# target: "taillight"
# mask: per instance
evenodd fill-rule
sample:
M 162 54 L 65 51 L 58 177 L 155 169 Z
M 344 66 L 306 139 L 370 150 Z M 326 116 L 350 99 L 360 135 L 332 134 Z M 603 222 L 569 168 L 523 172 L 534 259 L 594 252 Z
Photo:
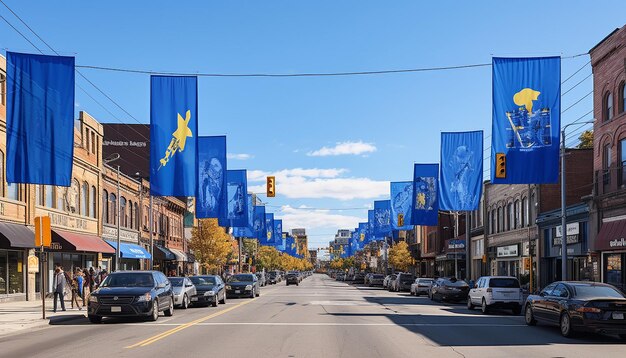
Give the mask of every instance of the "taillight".
M 601 313 L 602 311 L 601 309 L 593 307 L 578 307 L 580 308 L 576 309 L 577 312 L 586 313 Z
M 487 288 L 486 292 L 488 293 L 492 293 L 493 289 L 492 291 L 492 288 Z

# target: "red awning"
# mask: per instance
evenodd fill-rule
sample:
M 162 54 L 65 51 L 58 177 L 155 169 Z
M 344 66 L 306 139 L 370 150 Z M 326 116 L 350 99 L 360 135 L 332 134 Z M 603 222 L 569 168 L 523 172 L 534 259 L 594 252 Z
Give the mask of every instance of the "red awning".
M 58 251 L 79 251 L 99 253 L 114 254 L 115 250 L 98 236 L 86 234 L 81 234 L 54 229 L 52 232 L 52 239 L 53 243 L 57 243 L 61 245 L 57 247 L 53 244 L 51 249 Z
M 626 219 L 619 220 L 603 223 L 595 242 L 595 250 L 621 250 L 626 249 Z

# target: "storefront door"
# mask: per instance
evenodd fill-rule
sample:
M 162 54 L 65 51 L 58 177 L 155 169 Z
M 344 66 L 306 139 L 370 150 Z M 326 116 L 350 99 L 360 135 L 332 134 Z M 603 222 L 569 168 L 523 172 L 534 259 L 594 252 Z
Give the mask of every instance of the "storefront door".
M 607 254 L 604 256 L 605 260 L 604 265 L 605 269 L 604 276 L 604 282 L 615 286 L 624 292 L 626 292 L 626 275 L 624 274 L 626 269 L 626 254 L 622 253 L 618 253 L 614 254 Z

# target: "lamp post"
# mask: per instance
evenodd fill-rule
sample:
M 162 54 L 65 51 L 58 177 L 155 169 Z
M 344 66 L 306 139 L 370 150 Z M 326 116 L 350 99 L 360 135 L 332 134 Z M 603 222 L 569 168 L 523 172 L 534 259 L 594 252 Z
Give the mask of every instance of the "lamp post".
M 116 219 L 117 233 L 115 261 L 115 266 L 114 264 L 115 271 L 119 271 L 120 261 L 120 176 L 119 165 L 117 165 L 117 177 L 116 212 Z M 105 164 L 108 164 L 120 159 L 120 155 L 118 153 L 114 153 L 108 158 L 104 160 Z
M 565 153 L 566 129 L 570 126 L 576 124 L 582 124 L 595 123 L 595 118 L 594 120 L 568 124 L 563 127 L 561 133 L 562 137 L 560 154 L 561 164 L 561 242 L 561 255 L 562 263 L 561 267 L 562 271 L 561 276 L 561 280 L 563 281 L 567 280 L 567 238 L 566 215 L 566 196 Z

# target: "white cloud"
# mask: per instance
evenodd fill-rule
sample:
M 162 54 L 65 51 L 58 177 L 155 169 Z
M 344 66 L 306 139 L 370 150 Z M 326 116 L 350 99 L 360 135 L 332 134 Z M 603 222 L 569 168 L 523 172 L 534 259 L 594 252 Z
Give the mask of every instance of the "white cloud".
M 227 159 L 241 160 L 245 160 L 253 158 L 253 156 L 249 154 L 242 153 L 240 154 L 232 153 L 228 153 L 227 155 Z
M 287 169 L 271 173 L 257 170 L 248 171 L 248 180 L 251 184 L 258 181 L 259 185 L 249 185 L 248 190 L 252 192 L 264 192 L 266 176 L 275 176 L 277 194 L 290 198 L 328 198 L 341 200 L 366 199 L 380 198 L 389 194 L 389 182 L 373 180 L 368 178 L 343 178 L 338 176 L 348 171 L 344 169 L 307 169 L 298 168 L 294 169 Z
M 282 219 L 284 226 L 284 230 L 290 230 L 293 228 L 305 227 L 308 231 L 323 228 L 329 228 L 333 229 L 342 228 L 352 228 L 357 227 L 359 222 L 367 221 L 366 219 L 355 216 L 331 213 L 327 210 L 304 210 L 288 206 L 282 206 L 280 212 L 276 214 L 277 218 Z M 332 235 L 328 236 L 332 239 Z
M 325 146 L 317 150 L 307 153 L 308 156 L 327 156 L 350 155 L 358 155 L 375 152 L 377 150 L 376 146 L 370 143 L 365 143 L 361 141 L 355 142 L 348 141 L 344 142 L 339 142 L 333 147 L 327 147 Z

